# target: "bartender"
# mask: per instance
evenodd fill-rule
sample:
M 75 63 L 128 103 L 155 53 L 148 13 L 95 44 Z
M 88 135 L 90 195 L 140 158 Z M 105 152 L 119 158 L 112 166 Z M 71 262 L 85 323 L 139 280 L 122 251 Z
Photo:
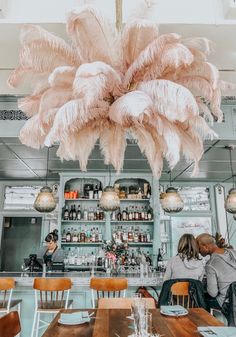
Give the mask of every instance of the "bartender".
M 59 248 L 57 243 L 58 241 L 58 229 L 57 231 L 56 229 L 51 232 L 45 237 L 46 246 L 41 249 L 38 255 L 38 257 L 42 258 L 48 269 L 51 269 L 53 262 L 64 262 L 64 253 L 63 249 Z

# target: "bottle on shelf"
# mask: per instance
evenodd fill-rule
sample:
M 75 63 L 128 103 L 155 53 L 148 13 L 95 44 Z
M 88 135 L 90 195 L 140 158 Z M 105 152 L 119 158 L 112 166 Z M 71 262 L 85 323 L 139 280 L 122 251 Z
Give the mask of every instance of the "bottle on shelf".
M 128 214 L 126 210 L 127 209 L 123 209 L 122 214 L 122 221 L 127 221 L 127 218 Z
M 76 211 L 76 207 L 74 204 L 72 211 L 72 220 L 74 220 L 75 222 L 77 215 Z
M 71 242 L 71 234 L 70 229 L 69 227 L 66 233 L 66 242 Z
M 71 206 L 71 208 L 69 212 L 69 220 L 73 220 L 73 206 Z
M 66 241 L 66 230 L 64 229 L 62 234 L 61 241 L 61 242 L 65 243 Z
M 117 215 L 117 220 L 120 221 L 122 220 L 122 214 L 120 208 L 119 209 Z
M 159 247 L 158 251 L 157 260 L 157 271 L 161 271 L 162 270 L 163 258 L 161 253 L 161 249 Z
M 102 195 L 103 192 L 102 187 L 101 181 L 99 184 L 98 193 L 98 199 L 100 199 Z
M 77 220 L 81 221 L 79 220 L 81 220 L 81 214 L 80 205 L 78 205 L 77 216 Z
M 96 199 L 98 199 L 98 186 L 96 183 L 94 190 L 93 198 Z
M 147 199 L 150 199 L 151 197 L 151 187 L 149 183 L 147 193 Z
M 69 211 L 68 206 L 67 204 L 64 211 L 63 218 L 65 220 L 69 220 Z

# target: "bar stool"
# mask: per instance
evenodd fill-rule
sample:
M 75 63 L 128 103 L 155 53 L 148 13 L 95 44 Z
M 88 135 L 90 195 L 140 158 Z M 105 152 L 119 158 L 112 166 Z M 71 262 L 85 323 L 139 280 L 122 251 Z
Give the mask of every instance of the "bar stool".
M 72 283 L 71 284 L 71 279 L 67 278 L 35 278 L 33 287 L 35 290 L 35 309 L 31 337 L 35 336 L 38 337 L 38 330 L 48 325 L 49 323 L 44 321 L 40 319 L 40 314 L 56 314 L 62 309 L 66 309 L 72 306 L 73 300 L 69 300 L 69 295 Z M 40 327 L 40 322 L 44 323 Z
M 127 279 L 123 278 L 91 278 L 90 283 L 91 294 L 92 300 L 92 305 L 94 309 L 95 307 L 95 301 L 94 290 L 96 290 L 98 300 L 102 297 L 121 297 L 121 291 L 123 291 L 123 297 L 125 297 L 126 289 L 128 288 L 128 284 Z
M 0 318 L 0 336 L 5 337 L 14 337 L 20 333 L 21 329 L 20 321 L 19 319 L 19 315 L 17 311 L 13 311 Z
M 0 314 L 5 313 L 9 313 L 9 312 L 12 308 L 16 308 L 20 316 L 20 312 L 22 299 L 14 300 L 12 300 L 12 296 L 13 290 L 15 287 L 15 280 L 12 278 L 0 278 Z

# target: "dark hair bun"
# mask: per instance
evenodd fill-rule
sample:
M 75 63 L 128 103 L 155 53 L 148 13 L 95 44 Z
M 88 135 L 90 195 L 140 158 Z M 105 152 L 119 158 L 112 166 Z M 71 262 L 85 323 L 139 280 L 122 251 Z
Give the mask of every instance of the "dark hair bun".
M 55 235 L 58 235 L 58 230 L 56 229 L 54 229 L 52 233 Z
M 45 239 L 46 242 L 49 242 L 54 241 L 54 242 L 58 241 L 58 231 L 59 230 L 55 229 L 47 235 Z

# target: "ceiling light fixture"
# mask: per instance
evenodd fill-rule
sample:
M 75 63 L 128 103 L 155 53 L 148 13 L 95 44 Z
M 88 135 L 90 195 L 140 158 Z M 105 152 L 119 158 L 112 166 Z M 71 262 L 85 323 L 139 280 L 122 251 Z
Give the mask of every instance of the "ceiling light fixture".
M 229 190 L 228 195 L 225 201 L 225 210 L 229 213 L 236 214 L 236 190 L 235 179 L 235 175 L 233 171 L 232 156 L 232 150 L 236 149 L 234 145 L 229 145 L 225 147 L 225 148 L 229 150 L 230 156 L 230 163 L 231 175 L 230 180 L 232 177 L 233 181 L 233 187 Z
M 47 164 L 46 177 L 45 186 L 42 187 L 36 198 L 33 206 L 38 212 L 45 213 L 49 213 L 53 211 L 56 207 L 56 203 L 54 195 L 51 188 L 47 185 L 48 175 L 49 152 L 49 146 L 47 149 Z
M 177 213 L 183 210 L 184 206 L 184 203 L 180 195 L 179 194 L 177 189 L 172 186 L 171 181 L 171 171 L 169 172 L 170 176 L 170 186 L 167 188 L 165 192 L 161 193 L 160 198 L 160 202 L 164 211 L 168 213 Z
M 108 186 L 105 187 L 100 200 L 99 205 L 102 210 L 107 211 L 113 211 L 117 210 L 120 206 L 120 200 L 117 194 L 114 189 L 110 184 L 111 184 L 111 177 L 110 164 L 109 166 L 109 182 Z

